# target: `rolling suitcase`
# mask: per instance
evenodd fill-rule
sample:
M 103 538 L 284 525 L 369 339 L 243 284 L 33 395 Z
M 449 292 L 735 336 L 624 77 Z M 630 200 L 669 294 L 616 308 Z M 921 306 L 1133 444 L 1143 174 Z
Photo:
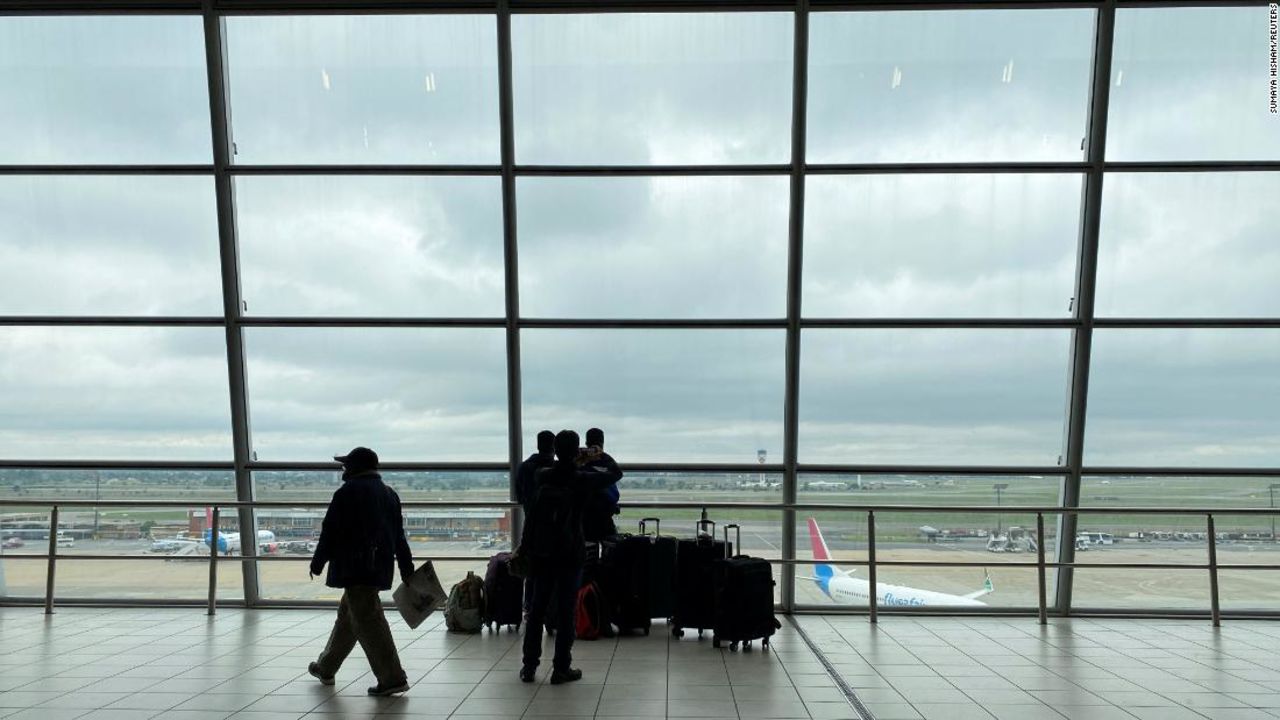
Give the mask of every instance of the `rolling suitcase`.
M 523 580 L 510 574 L 509 565 L 511 556 L 511 552 L 499 552 L 490 558 L 484 580 L 485 604 L 484 624 L 492 631 L 504 624 L 518 631 L 523 618 Z
M 714 578 L 714 607 L 713 646 L 720 647 L 723 642 L 729 642 L 730 650 L 737 650 L 740 642 L 745 650 L 750 650 L 752 640 L 761 639 L 763 648 L 767 650 L 770 638 L 781 626 L 774 614 L 774 582 L 771 564 L 766 560 L 745 555 L 730 556 L 727 552 L 725 557 L 715 563 Z M 724 527 L 726 549 L 730 527 L 736 531 L 739 549 L 741 549 L 740 527 L 734 523 Z
M 696 522 L 694 539 L 678 540 L 671 626 L 672 635 L 683 638 L 685 629 L 696 629 L 700 639 L 704 630 L 713 628 L 715 597 L 713 579 L 714 563 L 732 554 L 732 548 L 715 538 L 715 523 L 705 518 Z
M 649 556 L 648 613 L 650 618 L 670 619 L 674 613 L 674 604 L 676 561 L 678 550 L 678 540 L 674 537 L 660 535 L 660 520 L 656 518 L 647 518 L 640 521 L 640 535 L 652 538 Z M 652 536 L 647 535 L 646 522 L 653 521 L 654 532 Z

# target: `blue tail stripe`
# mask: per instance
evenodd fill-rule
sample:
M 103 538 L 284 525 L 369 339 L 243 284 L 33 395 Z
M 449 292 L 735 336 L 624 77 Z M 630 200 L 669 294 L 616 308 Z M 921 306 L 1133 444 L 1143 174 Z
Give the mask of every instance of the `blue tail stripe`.
M 836 574 L 834 568 L 830 565 L 825 564 L 815 565 L 815 572 L 816 582 L 824 594 L 830 595 L 829 585 L 831 580 Z

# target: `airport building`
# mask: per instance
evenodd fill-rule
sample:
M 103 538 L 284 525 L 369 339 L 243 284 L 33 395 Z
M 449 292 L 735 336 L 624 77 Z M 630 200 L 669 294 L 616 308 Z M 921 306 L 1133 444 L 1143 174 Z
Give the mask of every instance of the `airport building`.
M 1280 716 L 1280 533 L 1280 109 L 1280 8 L 1260 0 L 0 0 L 0 720 L 642 717 L 947 720 L 1239 720 Z M 310 567 L 330 502 L 349 481 L 336 459 L 358 445 L 376 450 L 417 566 L 430 561 L 446 591 L 518 547 L 526 523 L 517 480 L 541 430 L 592 429 L 620 467 L 617 531 L 675 538 L 677 546 L 618 538 L 588 546 L 586 572 L 607 599 L 604 637 L 574 645 L 583 683 L 520 682 L 520 633 L 450 633 L 440 611 L 413 629 L 381 594 L 410 689 L 371 699 L 363 645 L 327 686 L 310 674 L 345 592 Z M 710 536 L 768 564 L 757 593 L 729 592 L 732 562 L 695 554 Z M 767 649 L 729 638 L 737 613 L 769 614 L 769 573 L 776 627 Z M 648 632 L 611 632 L 629 601 L 650 607 Z M 710 613 L 703 631 L 680 617 L 688 601 Z

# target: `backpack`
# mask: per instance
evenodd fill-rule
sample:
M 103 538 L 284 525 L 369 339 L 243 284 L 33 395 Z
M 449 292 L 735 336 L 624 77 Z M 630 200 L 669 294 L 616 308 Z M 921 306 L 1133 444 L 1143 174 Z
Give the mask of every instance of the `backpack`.
M 601 594 L 597 582 L 591 581 L 578 590 L 575 618 L 576 638 L 584 640 L 596 640 L 602 635 L 603 613 Z
M 539 487 L 532 515 L 526 527 L 529 542 L 527 548 L 522 548 L 538 561 L 565 557 L 573 552 L 576 538 L 575 527 L 582 522 L 576 508 L 575 493 L 570 487 L 544 483 Z
M 452 632 L 477 633 L 481 630 L 484 611 L 484 600 L 483 595 L 484 581 L 468 570 L 467 577 L 452 586 L 445 607 L 445 621 L 448 630 Z

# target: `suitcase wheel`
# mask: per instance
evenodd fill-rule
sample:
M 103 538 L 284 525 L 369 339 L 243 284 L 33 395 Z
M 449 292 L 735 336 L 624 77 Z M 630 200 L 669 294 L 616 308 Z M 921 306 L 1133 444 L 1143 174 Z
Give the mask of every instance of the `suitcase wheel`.
M 650 634 L 650 629 L 649 627 L 645 627 L 644 629 L 643 627 L 643 635 L 647 638 Z
M 712 643 L 714 648 L 719 648 L 721 647 L 721 643 L 719 639 L 714 637 L 713 636 Z M 700 633 L 700 638 L 701 636 L 701 631 Z
M 698 640 L 702 640 L 704 635 L 703 630 L 704 629 L 699 628 L 698 631 Z
M 769 648 L 770 644 L 769 638 L 767 637 L 762 639 L 762 651 L 767 652 Z
M 736 641 L 731 641 L 730 644 L 730 648 L 731 652 L 737 652 L 739 643 Z
M 684 638 L 684 630 L 678 627 L 672 627 L 672 635 L 677 638 Z
M 743 645 L 743 650 L 748 652 L 752 650 L 752 645 L 751 641 L 746 641 Z

